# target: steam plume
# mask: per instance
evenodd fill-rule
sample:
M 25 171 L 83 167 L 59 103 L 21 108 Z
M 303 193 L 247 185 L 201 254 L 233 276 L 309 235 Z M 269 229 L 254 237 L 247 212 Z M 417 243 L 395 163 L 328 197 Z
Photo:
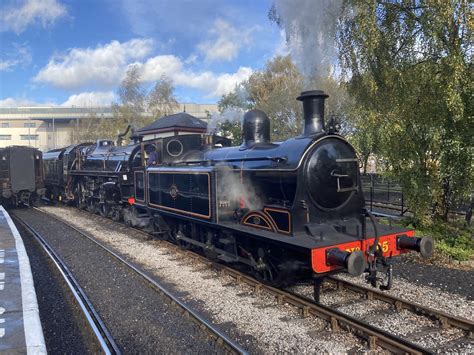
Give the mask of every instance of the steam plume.
M 291 53 L 293 59 L 307 82 L 318 76 L 327 76 L 330 72 L 332 63 L 335 56 L 335 34 L 337 23 L 337 18 L 341 10 L 343 0 L 275 0 L 270 16 L 285 31 L 287 44 Z
M 241 122 L 244 112 L 243 110 L 235 108 L 229 109 L 220 114 L 216 113 L 212 115 L 208 122 L 207 130 L 208 134 L 213 134 L 217 133 L 219 123 L 230 122 Z

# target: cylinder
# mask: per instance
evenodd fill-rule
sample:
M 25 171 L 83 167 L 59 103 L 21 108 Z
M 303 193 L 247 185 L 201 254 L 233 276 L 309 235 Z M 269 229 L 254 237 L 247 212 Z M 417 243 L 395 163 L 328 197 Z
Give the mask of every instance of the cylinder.
M 432 256 L 434 247 L 434 240 L 430 237 L 425 237 L 421 238 L 415 237 L 409 237 L 405 235 L 397 236 L 397 249 L 407 249 L 416 251 L 420 253 L 423 257 L 428 258 Z
M 324 114 L 325 108 L 325 100 L 329 96 L 321 90 L 312 90 L 310 91 L 305 91 L 301 93 L 297 100 L 302 101 L 303 105 L 303 136 L 309 136 L 314 134 L 319 133 L 325 130 Z
M 360 276 L 364 272 L 365 268 L 365 261 L 364 254 L 360 251 L 348 252 L 336 248 L 334 249 L 327 250 L 326 255 L 326 263 L 329 265 L 336 265 L 341 266 L 346 268 L 348 272 L 351 276 Z

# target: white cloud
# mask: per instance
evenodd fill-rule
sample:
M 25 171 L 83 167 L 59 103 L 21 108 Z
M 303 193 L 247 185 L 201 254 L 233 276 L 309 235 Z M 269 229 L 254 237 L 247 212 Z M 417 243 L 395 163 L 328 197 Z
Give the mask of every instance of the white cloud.
M 48 83 L 54 86 L 62 88 L 70 89 L 92 84 L 101 87 L 111 87 L 117 85 L 121 80 L 127 64 L 134 60 L 138 60 L 147 56 L 153 48 L 153 41 L 149 39 L 134 39 L 129 41 L 121 43 L 117 41 L 113 41 L 105 45 L 94 48 L 74 48 L 69 50 L 67 54 L 52 57 L 48 63 L 33 79 L 35 82 Z
M 44 102 L 40 103 L 23 97 L 18 97 L 16 98 L 10 97 L 0 100 L 0 107 L 28 107 L 51 106 L 61 106 L 68 107 L 72 106 L 81 107 L 102 106 L 106 106 L 110 105 L 115 98 L 114 92 L 110 91 L 104 92 L 85 92 L 77 94 L 71 95 L 66 101 L 59 105 L 59 104 L 52 102 Z
M 164 75 L 172 79 L 175 75 L 183 70 L 183 64 L 181 60 L 177 57 L 173 55 L 160 55 L 148 59 L 145 63 L 133 63 L 133 65 L 137 65 L 141 66 L 141 74 L 144 81 L 154 81 L 160 79 Z
M 16 67 L 17 62 L 13 60 L 3 60 L 1 61 L 0 62 L 0 71 L 7 71 L 11 70 L 15 65 Z
M 21 97 L 17 98 L 11 97 L 7 97 L 6 99 L 0 100 L 0 107 L 23 107 L 44 106 L 50 106 L 55 105 L 50 103 L 45 103 L 41 104 Z
M 26 44 L 13 44 L 14 50 L 10 52 L 5 54 L 5 58 L 0 60 L 0 71 L 8 71 L 12 70 L 15 66 L 26 66 L 30 64 L 32 60 L 32 57 L 30 49 Z
M 34 78 L 34 82 L 46 83 L 60 88 L 71 89 L 82 87 L 90 88 L 91 86 L 111 89 L 118 86 L 130 65 L 136 65 L 140 67 L 142 80 L 148 82 L 159 80 L 162 76 L 166 76 L 173 80 L 176 86 L 195 88 L 204 92 L 207 97 L 215 97 L 231 91 L 237 83 L 248 78 L 253 71 L 248 67 L 241 67 L 234 73 L 217 73 L 210 71 L 199 72 L 185 68 L 189 63 L 174 55 L 160 55 L 146 58 L 153 48 L 153 42 L 148 39 L 136 39 L 122 43 L 113 41 L 108 44 L 94 48 L 76 48 L 69 50 L 65 55 L 52 57 L 49 62 Z M 81 100 L 87 96 L 82 95 Z
M 107 106 L 111 104 L 115 97 L 112 91 L 106 92 L 86 92 L 78 94 L 72 95 L 63 103 L 62 102 L 61 106 L 73 106 L 82 107 L 103 106 Z
M 54 23 L 55 20 L 63 16 L 67 15 L 67 11 L 64 5 L 57 2 L 57 0 L 26 0 L 21 7 L 16 8 L 12 6 L 8 7 L 4 7 L 0 9 L 0 31 L 7 31 L 11 30 L 17 34 L 23 33 L 30 24 L 41 23 L 43 27 Z
M 238 83 L 248 78 L 252 73 L 252 69 L 248 67 L 241 67 L 234 73 L 224 73 L 218 74 L 210 71 L 198 72 L 186 69 L 183 62 L 177 57 L 173 55 L 161 55 L 148 59 L 144 64 L 136 63 L 133 64 L 141 66 L 141 73 L 144 81 L 155 81 L 160 79 L 164 75 L 173 80 L 175 85 L 180 86 L 198 89 L 202 90 L 208 97 L 217 97 L 232 91 Z
M 218 18 L 209 32 L 211 39 L 200 43 L 197 47 L 199 51 L 203 53 L 207 61 L 231 61 L 237 57 L 241 48 L 250 43 L 250 36 L 255 28 L 251 28 L 246 30 L 237 29 L 228 22 Z
M 208 71 L 200 73 L 195 73 L 190 71 L 177 73 L 172 78 L 176 84 L 202 90 L 207 93 L 207 97 L 219 97 L 232 91 L 238 83 L 247 79 L 252 73 L 252 69 L 248 67 L 241 67 L 234 73 L 224 73 L 218 74 Z

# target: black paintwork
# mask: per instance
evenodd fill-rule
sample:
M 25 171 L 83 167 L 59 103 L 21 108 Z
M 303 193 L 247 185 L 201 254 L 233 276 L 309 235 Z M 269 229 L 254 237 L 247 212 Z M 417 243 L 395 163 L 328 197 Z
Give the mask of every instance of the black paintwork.
M 267 115 L 263 111 L 256 109 L 254 109 L 247 112 L 244 116 L 242 126 L 243 136 L 243 140 L 242 147 L 246 148 L 250 147 L 255 144 L 270 143 L 270 121 Z
M 135 131 L 136 135 L 146 134 L 148 132 L 152 131 L 156 131 L 168 129 L 174 129 L 178 130 L 180 128 L 201 130 L 205 132 L 207 128 L 207 124 L 201 120 L 185 112 L 174 114 L 162 117 L 151 123 Z
M 23 146 L 12 146 L 4 148 L 0 148 L 0 202 L 1 200 L 15 204 L 22 202 L 27 203 L 31 202 L 31 197 L 35 198 L 44 194 L 43 170 L 42 161 L 42 152 L 35 148 Z
M 325 129 L 324 115 L 325 99 L 329 96 L 322 91 L 318 90 L 313 90 L 311 91 L 306 91 L 301 93 L 301 95 L 296 99 L 303 102 L 303 121 L 304 123 L 303 136 L 308 136 L 313 135 L 317 133 L 323 132 Z

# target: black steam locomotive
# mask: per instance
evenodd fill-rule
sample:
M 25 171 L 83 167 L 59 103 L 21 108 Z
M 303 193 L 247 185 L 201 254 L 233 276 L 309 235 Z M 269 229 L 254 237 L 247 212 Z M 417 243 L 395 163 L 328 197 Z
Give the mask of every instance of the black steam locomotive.
M 432 255 L 433 243 L 430 238 L 414 238 L 414 231 L 378 224 L 366 209 L 360 181 L 357 156 L 353 147 L 331 127 L 326 128 L 324 120 L 324 104 L 327 97 L 322 91 L 306 91 L 297 98 L 303 103 L 304 117 L 304 129 L 301 135 L 279 143 L 270 141 L 270 122 L 265 113 L 259 110 L 252 110 L 246 113 L 243 120 L 243 144 L 232 148 L 220 137 L 200 134 L 188 134 L 134 142 L 127 146 L 114 146 L 108 141 L 73 146 L 44 154 L 47 188 L 54 194 L 76 202 L 78 206 L 117 220 L 123 218 L 127 224 L 146 228 L 159 237 L 172 240 L 184 248 L 200 248 L 208 257 L 249 266 L 258 278 L 277 285 L 290 283 L 299 278 L 315 277 L 316 286 L 323 276 L 345 270 L 352 275 L 359 275 L 366 271 L 371 285 L 376 286 L 380 270 L 388 277 L 381 287 L 388 288 L 391 284 L 391 257 L 414 249 L 426 256 Z M 155 152 L 161 153 L 156 165 L 146 166 L 146 156 Z M 60 173 L 61 177 L 49 176 L 52 171 Z
M 0 148 L 0 203 L 13 206 L 24 205 L 29 206 L 44 195 L 45 191 L 43 179 L 42 152 L 35 148 L 23 146 L 12 146 L 4 148 Z

